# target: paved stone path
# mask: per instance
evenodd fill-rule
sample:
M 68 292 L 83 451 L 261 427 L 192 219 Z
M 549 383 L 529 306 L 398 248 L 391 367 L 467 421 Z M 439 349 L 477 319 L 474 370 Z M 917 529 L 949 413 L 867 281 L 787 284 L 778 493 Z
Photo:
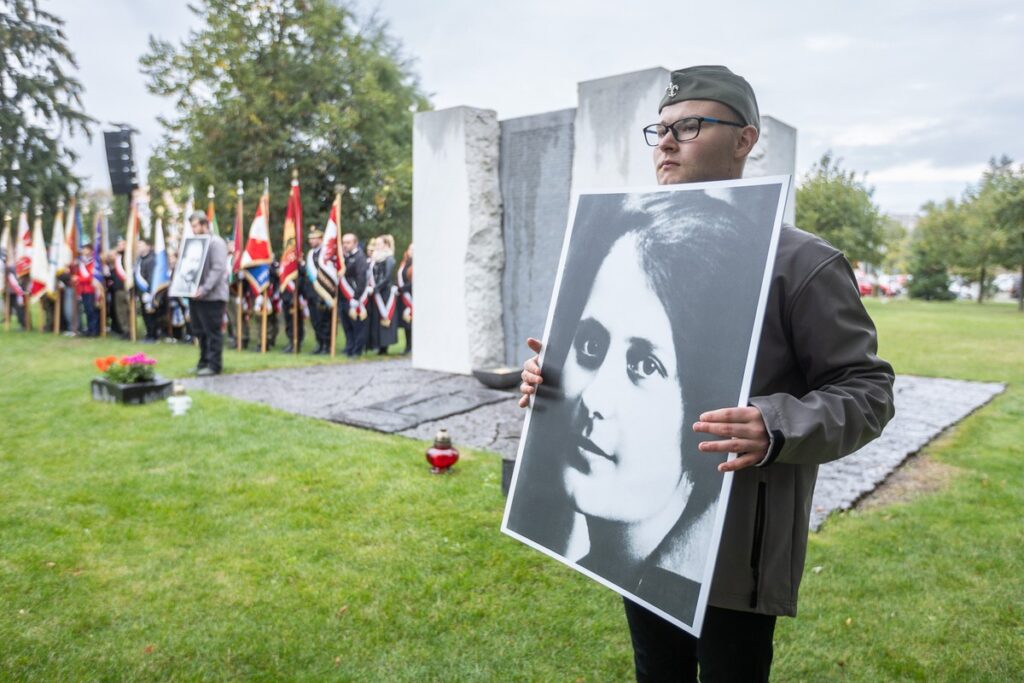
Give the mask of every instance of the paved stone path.
M 1004 384 L 905 376 L 898 376 L 894 385 L 896 414 L 880 437 L 855 453 L 820 467 L 811 512 L 811 528 L 817 530 L 830 513 L 851 508 L 858 500 L 876 487 L 909 456 L 915 453 L 947 428 L 955 424 L 1005 390 Z
M 263 403 L 289 412 L 430 441 L 440 427 L 448 428 L 456 443 L 500 453 L 505 459 L 515 459 L 525 412 L 517 407 L 518 391 L 498 391 L 484 388 L 475 378 L 412 368 L 408 359 L 276 370 L 186 380 L 190 390 L 201 390 Z M 880 438 L 854 454 L 821 467 L 812 506 L 811 528 L 816 530 L 831 512 L 848 509 L 882 482 L 887 475 L 936 436 L 993 398 L 1005 388 L 1002 384 L 903 376 L 898 376 L 895 384 L 897 414 Z

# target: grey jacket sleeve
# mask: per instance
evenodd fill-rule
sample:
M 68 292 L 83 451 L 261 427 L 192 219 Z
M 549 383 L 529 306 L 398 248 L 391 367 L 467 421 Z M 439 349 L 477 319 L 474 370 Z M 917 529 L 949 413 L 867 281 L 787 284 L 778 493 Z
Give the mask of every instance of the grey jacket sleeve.
M 216 236 L 211 236 L 208 253 L 198 292 L 202 299 L 213 301 L 227 301 L 228 296 L 227 277 L 227 249 L 224 240 Z
M 809 390 L 802 396 L 778 393 L 750 398 L 750 404 L 760 409 L 773 443 L 765 463 L 816 464 L 828 462 L 850 454 L 878 436 L 894 413 L 892 367 L 877 356 L 877 338 L 875 328 L 860 299 L 852 269 L 839 253 L 819 265 L 799 286 L 791 298 L 786 323 L 794 355 Z

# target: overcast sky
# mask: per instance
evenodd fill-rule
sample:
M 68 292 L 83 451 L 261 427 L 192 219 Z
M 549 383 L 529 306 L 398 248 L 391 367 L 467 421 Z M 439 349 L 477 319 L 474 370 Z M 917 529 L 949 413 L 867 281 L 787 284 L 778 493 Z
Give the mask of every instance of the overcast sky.
M 798 175 L 831 148 L 847 168 L 866 172 L 877 202 L 888 213 L 914 212 L 926 201 L 958 196 L 970 182 L 975 182 L 991 156 L 1005 154 L 1024 161 L 1024 77 L 1024 8 L 1018 0 L 956 2 L 899 0 L 846 3 L 798 2 L 724 2 L 632 3 L 595 0 L 440 1 L 386 0 L 376 3 L 361 0 L 355 5 L 363 15 L 374 10 L 391 25 L 436 108 L 464 105 L 495 109 L 501 119 L 575 106 L 577 82 L 659 66 L 671 69 L 697 64 L 724 64 L 746 77 L 756 89 L 761 111 L 798 128 Z M 87 112 L 104 122 L 126 121 L 142 131 L 135 144 L 143 162 L 159 137 L 158 114 L 171 114 L 169 103 L 148 94 L 138 64 L 150 33 L 177 42 L 196 24 L 184 2 L 159 0 L 42 0 L 43 5 L 66 20 L 71 47 L 78 58 Z M 91 143 L 75 142 L 84 155 L 78 171 L 91 177 L 90 185 L 109 185 L 100 134 Z

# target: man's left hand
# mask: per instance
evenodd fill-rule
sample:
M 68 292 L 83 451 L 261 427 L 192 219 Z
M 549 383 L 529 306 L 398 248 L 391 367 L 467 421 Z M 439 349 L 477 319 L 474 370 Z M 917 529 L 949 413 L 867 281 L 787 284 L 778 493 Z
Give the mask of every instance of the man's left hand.
M 771 441 L 759 408 L 749 406 L 714 410 L 703 413 L 693 427 L 693 431 L 724 437 L 723 440 L 701 442 L 698 447 L 702 452 L 717 453 L 738 453 L 737 457 L 718 466 L 718 472 L 737 471 L 760 463 L 766 456 Z

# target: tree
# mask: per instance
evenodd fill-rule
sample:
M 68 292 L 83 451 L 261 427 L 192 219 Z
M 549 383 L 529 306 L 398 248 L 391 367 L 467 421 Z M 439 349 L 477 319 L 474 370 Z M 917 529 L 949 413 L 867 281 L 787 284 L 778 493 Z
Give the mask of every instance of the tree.
M 957 246 L 962 237 L 961 218 L 959 209 L 954 200 L 950 199 L 941 205 L 930 202 L 923 207 L 924 214 L 915 227 L 910 246 L 910 283 L 908 289 L 909 295 L 914 298 L 943 301 L 953 299 L 954 295 L 949 290 L 950 280 L 949 275 L 950 263 L 957 251 Z
M 978 304 L 982 303 L 995 275 L 994 271 L 1006 249 L 1006 234 L 999 220 L 999 209 L 1004 181 L 1012 172 L 1012 161 L 1005 156 L 1000 159 L 991 159 L 979 185 L 967 191 L 961 205 L 963 219 L 963 238 L 957 253 L 957 264 L 968 281 L 977 283 L 979 287 Z
M 150 92 L 174 99 L 175 116 L 160 119 L 166 133 L 150 160 L 149 181 L 154 198 L 169 190 L 180 194 L 190 184 L 197 189 L 197 206 L 204 206 L 207 184 L 217 187 L 219 214 L 233 216 L 235 180 L 244 179 L 250 207 L 267 176 L 271 186 L 272 238 L 279 243 L 292 168 L 299 172 L 306 222 L 322 224 L 339 182 L 352 189 L 343 202 L 342 226 L 365 237 L 390 231 L 401 244 L 411 239 L 412 147 L 412 114 L 430 106 L 386 26 L 372 17 L 360 25 L 352 11 L 335 0 L 263 0 L 257 4 L 235 0 L 204 0 L 190 6 L 202 26 L 176 47 L 154 37 L 141 61 Z
M 819 235 L 844 252 L 849 261 L 859 261 L 878 265 L 881 261 L 885 234 L 882 220 L 878 210 L 872 201 L 873 188 L 867 187 L 863 181 L 857 179 L 855 173 L 841 168 L 841 159 L 833 159 L 831 152 L 826 152 L 804 177 L 796 193 L 796 222 L 802 228 Z
M 74 57 L 68 47 L 62 19 L 39 8 L 38 0 L 0 0 L 0 203 L 9 210 L 15 211 L 23 198 L 30 198 L 49 206 L 66 197 L 71 187 L 80 185 L 81 179 L 71 171 L 77 156 L 65 143 L 66 138 L 80 132 L 91 138 L 90 125 L 96 122 L 84 113 L 81 100 L 82 86 L 71 74 L 77 67 Z
M 999 260 L 1004 267 L 1019 270 L 1022 286 L 1018 287 L 1018 310 L 1024 313 L 1024 164 L 1014 169 L 1011 162 L 1007 159 L 1000 172 L 991 178 L 992 200 L 992 218 L 1001 231 L 1003 239 Z
M 909 259 L 910 235 L 907 230 L 899 221 L 887 216 L 881 216 L 883 231 L 883 244 L 881 250 L 883 255 L 881 265 L 888 273 L 904 273 L 908 272 Z

